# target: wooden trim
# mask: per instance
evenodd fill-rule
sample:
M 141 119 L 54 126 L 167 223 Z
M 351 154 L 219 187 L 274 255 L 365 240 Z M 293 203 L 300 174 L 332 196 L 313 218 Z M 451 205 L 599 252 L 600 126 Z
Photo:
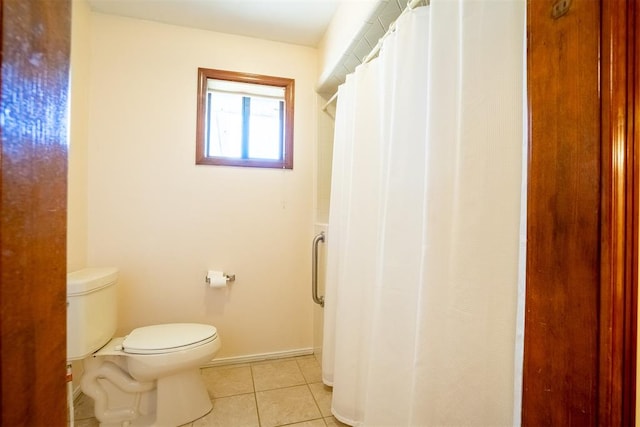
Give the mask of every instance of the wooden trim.
M 529 0 L 527 12 L 527 54 L 529 118 L 529 154 L 527 206 L 527 250 L 522 423 L 529 426 L 566 425 L 597 426 L 598 340 L 598 293 L 600 277 L 600 163 L 599 90 L 598 69 L 600 8 L 598 2 L 591 0 L 572 0 L 568 13 L 555 18 L 552 14 L 553 1 Z
M 198 83 L 196 137 L 196 164 L 203 165 L 242 166 L 249 167 L 270 168 L 293 169 L 293 153 L 295 80 L 287 78 L 204 68 L 198 68 Z M 264 159 L 245 159 L 225 157 L 214 157 L 206 156 L 205 126 L 207 82 L 208 79 L 214 79 L 281 87 L 285 89 L 284 134 L 283 148 L 284 158 L 276 160 Z
M 632 129 L 630 133 L 632 143 L 631 157 L 632 161 L 630 170 L 633 174 L 629 181 L 633 183 L 630 191 L 632 203 L 631 216 L 633 223 L 631 227 L 631 277 L 627 277 L 626 313 L 628 313 L 625 346 L 625 369 L 622 375 L 626 380 L 622 393 L 626 399 L 623 403 L 623 423 L 633 426 L 638 424 L 637 404 L 638 394 L 637 372 L 638 368 L 638 327 L 639 283 L 640 235 L 640 34 L 638 34 L 640 22 L 640 6 L 637 1 L 632 1 L 630 5 L 630 29 L 629 34 L 631 58 L 629 62 L 633 68 L 631 84 L 632 101 L 628 105 L 629 109 L 628 113 Z
M 0 426 L 63 426 L 66 422 L 66 223 L 69 69 L 71 22 L 71 1 L 3 0 L 2 5 L 2 71 L 1 102 L 2 128 L 0 134 L 0 273 Z
M 573 0 L 566 14 L 553 19 L 549 11 L 555 2 L 528 0 L 528 54 L 530 117 L 530 145 L 527 286 L 525 329 L 525 360 L 523 384 L 523 425 L 581 425 L 630 426 L 635 424 L 637 347 L 639 182 L 640 100 L 640 59 L 637 30 L 640 8 L 634 0 Z M 567 194 L 565 186 L 572 186 L 575 195 Z M 581 225 L 579 230 L 573 229 L 571 223 Z
M 602 213 L 600 313 L 598 420 L 601 425 L 633 425 L 635 421 L 637 284 L 638 272 L 638 160 L 637 156 L 638 132 L 634 119 L 638 114 L 635 107 L 638 101 L 638 78 L 635 24 L 638 11 L 634 1 L 602 0 L 601 72 L 602 186 Z

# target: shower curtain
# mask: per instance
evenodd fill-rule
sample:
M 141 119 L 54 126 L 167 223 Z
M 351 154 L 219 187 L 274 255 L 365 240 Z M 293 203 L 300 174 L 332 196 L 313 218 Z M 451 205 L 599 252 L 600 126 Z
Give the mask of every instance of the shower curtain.
M 520 235 L 523 162 L 523 50 L 525 2 L 517 0 L 431 0 L 430 6 L 420 7 L 399 17 L 395 32 L 386 38 L 377 59 L 359 66 L 339 89 L 336 115 L 327 262 L 323 356 L 323 381 L 333 387 L 332 414 L 349 425 L 382 426 L 499 425 L 518 424 L 521 333 L 518 328 L 518 296 L 523 286 L 519 258 L 524 242 Z

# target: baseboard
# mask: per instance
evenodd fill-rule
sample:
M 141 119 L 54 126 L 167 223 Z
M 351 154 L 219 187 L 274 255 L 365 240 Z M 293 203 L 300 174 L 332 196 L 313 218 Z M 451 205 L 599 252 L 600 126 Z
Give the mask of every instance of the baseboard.
M 285 351 L 250 355 L 221 358 L 216 358 L 201 367 L 203 368 L 210 367 L 254 362 L 302 356 L 315 354 L 313 348 L 305 348 L 303 349 L 289 350 Z

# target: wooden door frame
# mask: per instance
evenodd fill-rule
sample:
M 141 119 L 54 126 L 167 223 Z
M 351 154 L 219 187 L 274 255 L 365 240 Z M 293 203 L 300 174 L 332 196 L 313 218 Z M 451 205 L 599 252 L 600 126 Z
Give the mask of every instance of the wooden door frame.
M 553 13 L 558 0 L 528 0 L 528 11 L 529 163 L 527 283 L 522 419 L 525 425 L 562 425 L 576 423 L 597 426 L 630 426 L 635 424 L 637 351 L 639 179 L 640 109 L 640 57 L 637 31 L 640 20 L 640 8 L 635 0 L 568 0 L 566 14 Z
M 602 5 L 601 30 L 601 81 L 602 209 L 600 319 L 599 389 L 598 416 L 601 425 L 635 425 L 637 340 L 638 268 L 639 172 L 638 146 L 640 139 L 640 112 L 638 106 L 640 102 L 640 72 L 638 48 L 637 25 L 640 9 L 635 1 L 603 0 Z
M 2 70 L 0 74 L 0 94 L 2 101 L 2 127 L 0 131 L 0 421 L 1 426 L 64 426 L 66 422 L 66 258 L 68 110 L 71 0 L 46 1 L 36 0 L 0 0 L 0 37 Z

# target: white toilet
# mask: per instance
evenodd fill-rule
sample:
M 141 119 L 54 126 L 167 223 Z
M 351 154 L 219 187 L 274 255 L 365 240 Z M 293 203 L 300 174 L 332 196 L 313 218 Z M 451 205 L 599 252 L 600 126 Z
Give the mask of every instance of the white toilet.
M 163 324 L 137 328 L 124 337 L 114 338 L 117 316 L 116 286 L 118 275 L 117 268 L 90 268 L 67 274 L 67 360 L 84 360 L 84 372 L 81 382 L 81 390 L 94 400 L 95 414 L 101 426 L 155 426 L 168 427 L 186 424 L 207 414 L 213 407 L 199 370 L 200 366 L 211 360 L 220 349 L 221 345 L 215 326 L 192 323 Z

